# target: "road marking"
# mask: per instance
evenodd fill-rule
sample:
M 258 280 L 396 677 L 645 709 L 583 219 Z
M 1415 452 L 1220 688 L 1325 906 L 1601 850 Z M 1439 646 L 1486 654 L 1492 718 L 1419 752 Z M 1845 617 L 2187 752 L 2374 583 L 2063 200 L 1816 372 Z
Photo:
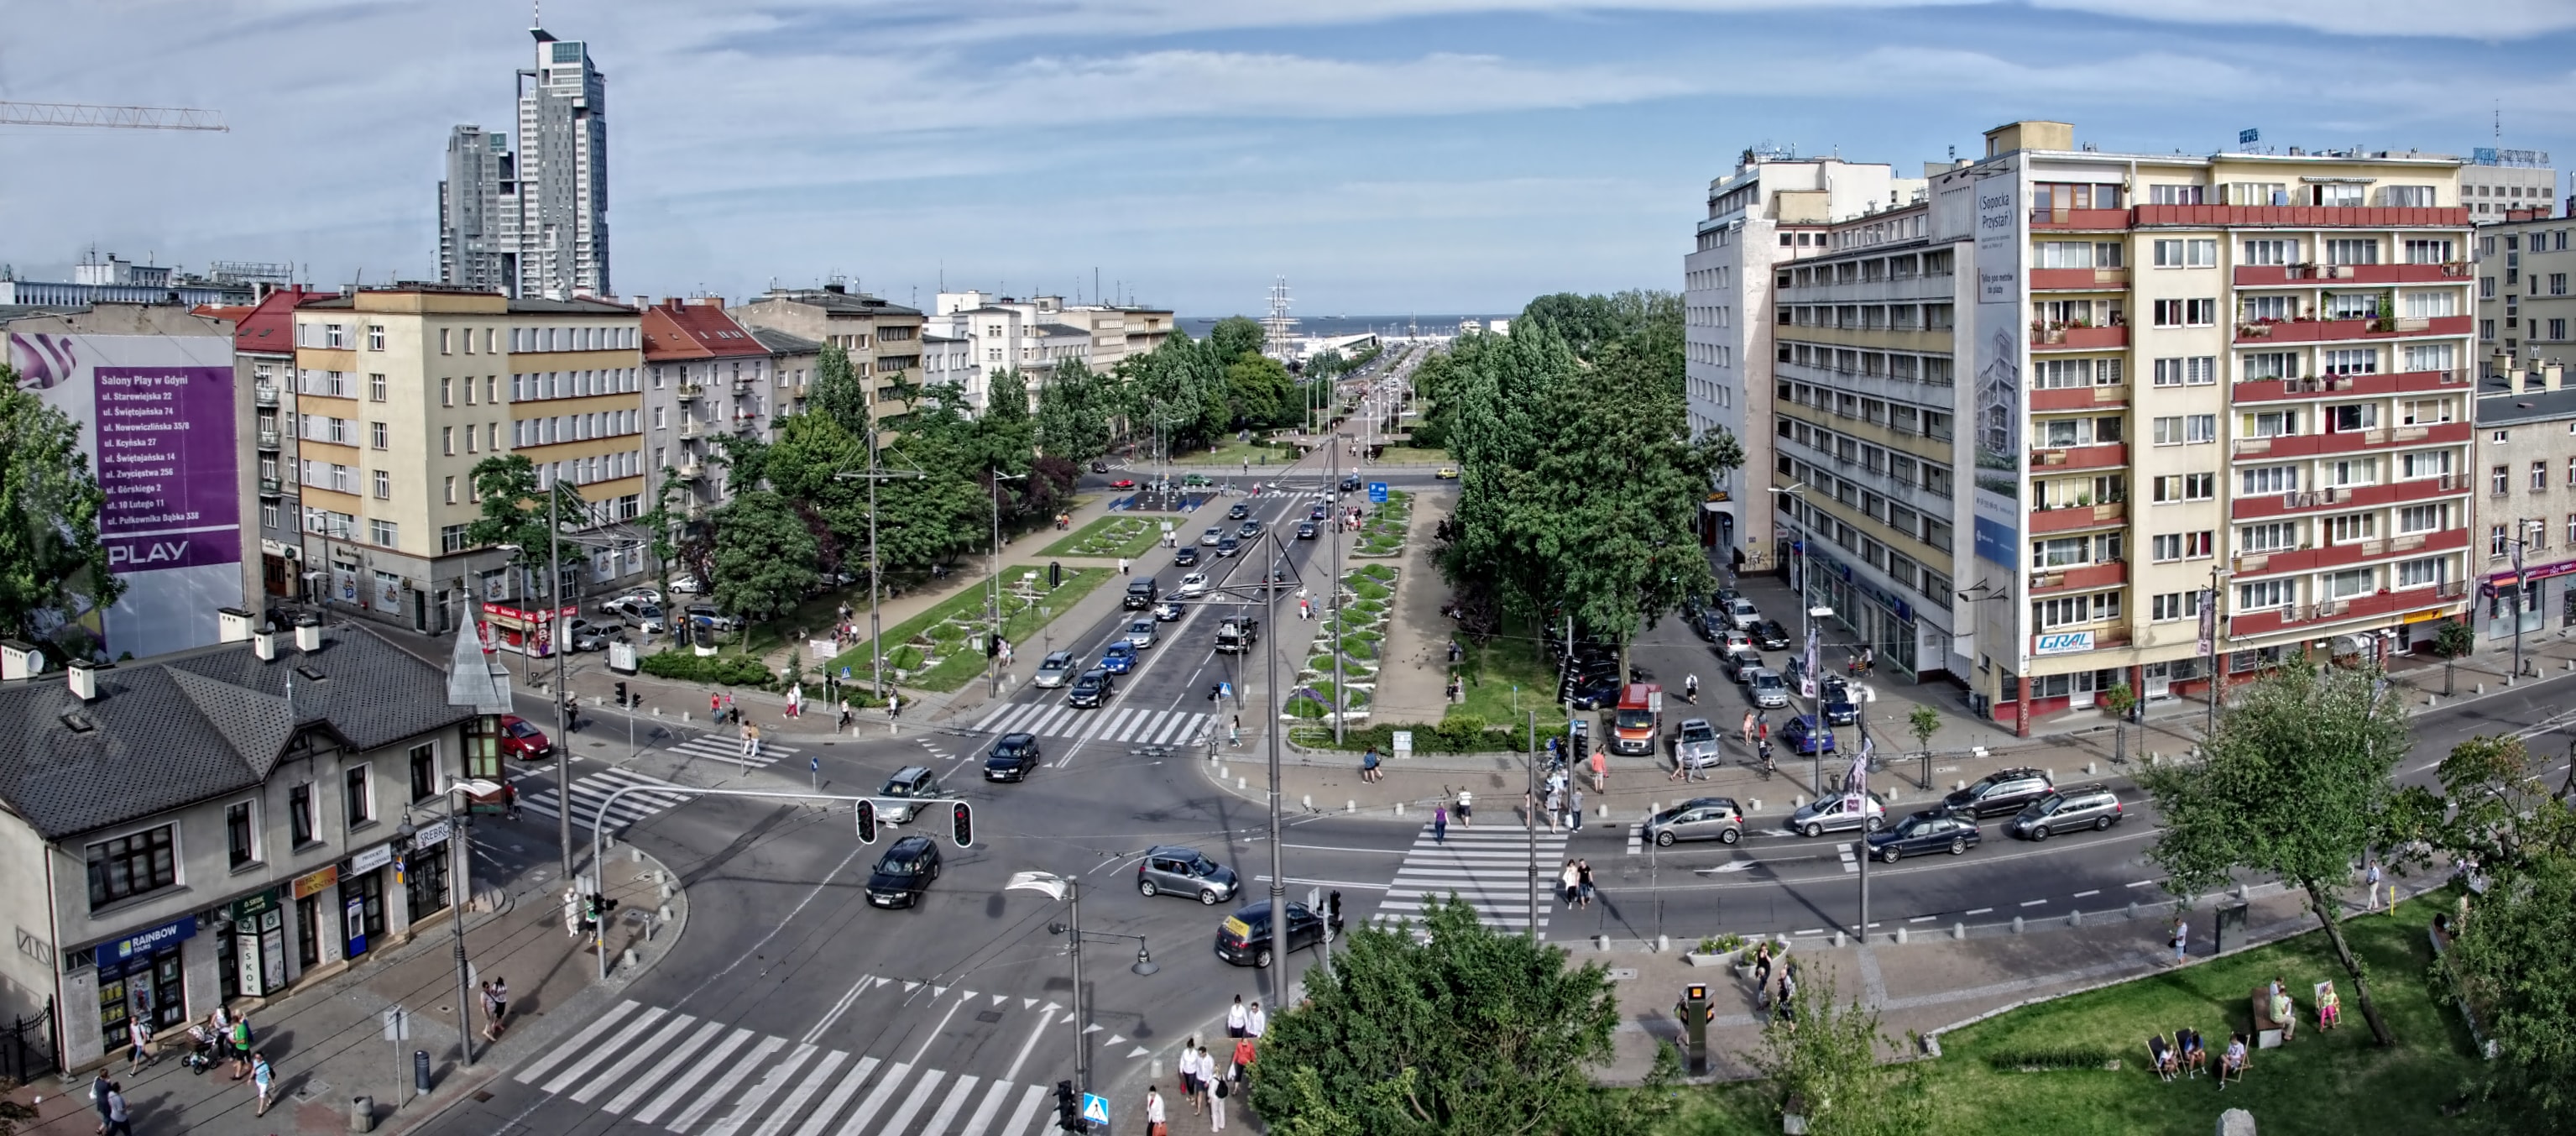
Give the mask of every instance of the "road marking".
M 600 1060 L 607 1049 L 590 1050 L 589 1045 L 619 1021 L 624 1015 L 639 1008 L 639 1004 L 629 1000 L 622 1001 L 608 1013 L 573 1037 L 556 1051 L 556 1055 L 540 1060 L 519 1072 L 515 1078 L 523 1083 L 532 1084 L 557 1060 L 587 1052 L 591 1054 L 589 1061 Z M 641 1021 L 647 1021 L 663 1012 L 652 1008 Z M 635 1022 L 626 1026 L 628 1033 L 636 1028 Z
M 1908 924 L 1916 923 L 1931 922 L 1939 917 L 1936 915 L 1925 915 L 1927 916 L 1914 917 L 1907 920 Z
M 733 1111 L 709 1129 L 704 1136 L 732 1136 L 795 1076 L 796 1072 L 818 1049 L 811 1045 L 799 1045 L 747 1092 Z M 805 1082 L 800 1091 L 789 1098 L 784 1115 L 791 1115 L 820 1085 L 847 1055 L 839 1051 L 830 1051 Z M 696 1118 L 695 1109 L 674 1121 L 674 1128 L 685 1130 Z
M 873 987 L 876 981 L 874 975 L 862 975 L 857 981 L 815 1025 L 800 1039 L 802 1043 L 812 1045 L 831 1026 L 864 991 Z
M 2155 886 L 2158 881 L 2149 880 L 2144 881 L 2138 881 L 2123 885 L 2127 888 L 2135 888 Z
M 610 1084 L 617 1081 L 699 1020 L 690 1015 L 676 1013 L 666 1020 L 660 1031 L 631 1050 L 622 1060 L 611 1066 L 598 1077 L 574 1090 L 569 1095 L 576 1101 L 586 1103 Z M 602 1057 L 614 1053 L 616 1046 L 602 1048 Z
M 1050 1002 L 1016 1056 L 1012 1064 L 1001 1079 L 1006 1082 L 1015 1081 L 1036 1042 L 1043 1036 L 1059 1007 Z
M 866 1058 L 824 1100 L 805 1126 L 799 1130 L 798 1136 L 824 1136 L 825 1132 L 834 1130 L 834 1116 L 858 1090 L 877 1063 L 874 1058 Z M 866 1121 L 883 1106 L 884 1100 L 907 1070 L 906 1066 L 898 1064 L 888 1067 L 888 1073 L 851 1123 L 840 1131 L 866 1131 Z
M 962 998 L 959 1003 L 954 1004 L 938 1025 L 934 1028 L 908 1064 L 918 1064 L 931 1044 L 938 1040 L 947 1023 L 964 1003 Z
M 948 1098 L 929 1120 L 925 1130 L 931 1132 L 945 1132 L 952 1121 L 980 1079 L 974 1075 L 960 1075 Z
M 785 1039 L 766 1035 L 739 1063 L 729 1068 L 704 1091 L 696 1094 L 696 1100 L 680 1118 L 674 1118 L 671 1127 L 684 1130 L 700 1115 L 730 1094 L 735 1086 L 774 1051 L 785 1044 Z M 717 1067 L 717 1063 L 749 1037 L 753 1031 L 743 1027 L 719 1049 L 705 1056 L 701 1062 L 672 1081 L 665 1092 L 632 1117 L 637 1122 L 651 1124 L 689 1093 L 695 1082 Z
M 2047 902 L 2045 899 L 2033 899 L 2035 900 L 2025 901 L 2019 904 L 2020 907 L 2026 908 L 2043 905 Z
M 704 1021 L 705 1028 L 681 1042 L 660 1062 L 603 1106 L 607 1111 L 623 1114 L 655 1089 L 663 1087 L 684 1065 L 697 1059 L 696 1050 L 723 1035 L 725 1028 L 721 1022 Z M 739 1028 L 716 1047 L 709 1062 L 720 1060 L 753 1034 L 748 1028 Z
M 1031 1085 L 1023 1095 L 1021 1104 L 1014 1117 L 1002 1130 L 1005 1134 L 1021 1132 L 1028 1129 L 1039 1119 L 1047 1089 L 1040 1085 Z
M 984 1136 L 998 1110 L 1004 1104 L 1012 1086 L 1007 1079 L 993 1081 L 983 1102 L 970 1117 L 963 1130 L 963 1136 Z
M 1282 841 L 1281 847 L 1295 849 L 1402 856 L 1409 851 L 1405 848 L 1364 848 L 1360 847 L 1309 845 L 1286 842 Z
M 2074 894 L 2073 898 L 2085 898 L 2099 895 L 2101 892 L 2097 889 L 2078 892 Z
M 941 1070 L 929 1069 L 900 1106 L 888 1119 L 882 1131 L 893 1132 L 904 1130 L 912 1119 L 937 1091 L 936 1086 L 946 1074 Z M 869 1130 L 862 1124 L 849 1130 L 865 1131 Z
M 1972 916 L 1990 913 L 1995 909 L 1989 907 L 1967 910 L 1963 915 L 1968 916 Z
M 1289 877 L 1286 882 L 1292 885 L 1320 886 L 1334 888 L 1351 888 L 1382 891 L 1391 889 L 1395 884 L 1329 880 L 1295 877 Z M 1258 875 L 1255 882 L 1266 883 L 1272 878 L 1266 875 Z
M 1808 929 L 1792 932 L 1793 935 L 1821 935 L 1825 933 L 1824 929 L 1819 928 L 1817 929 Z

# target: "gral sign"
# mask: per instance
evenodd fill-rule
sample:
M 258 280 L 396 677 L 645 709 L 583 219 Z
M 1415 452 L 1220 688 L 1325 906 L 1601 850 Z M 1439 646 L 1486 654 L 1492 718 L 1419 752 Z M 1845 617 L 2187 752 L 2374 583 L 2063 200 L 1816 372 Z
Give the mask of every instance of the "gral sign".
M 2095 632 L 2089 631 L 2054 633 L 2035 636 L 2033 640 L 2033 655 L 2042 656 L 2090 651 L 2095 648 Z

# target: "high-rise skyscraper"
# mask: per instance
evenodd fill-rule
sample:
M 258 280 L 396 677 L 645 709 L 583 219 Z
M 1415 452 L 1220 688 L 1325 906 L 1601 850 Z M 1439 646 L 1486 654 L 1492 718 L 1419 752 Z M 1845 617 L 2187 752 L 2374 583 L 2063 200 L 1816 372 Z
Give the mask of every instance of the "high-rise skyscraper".
M 440 195 L 440 263 L 443 282 L 501 291 L 513 296 L 560 299 L 611 295 L 608 251 L 605 80 L 580 41 L 561 41 L 540 27 L 530 29 L 535 42 L 535 67 L 517 71 L 519 148 L 513 153 L 506 135 L 463 124 L 452 130 Z

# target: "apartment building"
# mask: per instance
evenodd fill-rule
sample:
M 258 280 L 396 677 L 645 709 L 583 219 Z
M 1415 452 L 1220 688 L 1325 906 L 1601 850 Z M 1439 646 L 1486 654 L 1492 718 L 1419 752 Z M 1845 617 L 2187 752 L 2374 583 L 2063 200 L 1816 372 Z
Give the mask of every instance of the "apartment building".
M 814 374 L 819 364 L 821 343 L 775 329 L 749 328 L 750 334 L 770 352 L 769 371 L 774 381 L 769 436 L 773 441 L 784 418 L 804 413 Z M 925 335 L 923 366 L 926 381 L 937 381 L 927 377 L 933 366 L 930 356 L 932 350 Z
M 1037 296 L 1025 300 L 971 290 L 938 293 L 930 333 L 966 342 L 965 353 L 974 371 L 965 378 L 971 404 L 980 410 L 991 377 L 1009 368 L 1021 371 L 1032 397 L 1064 359 L 1078 359 L 1096 373 L 1114 369 L 1122 360 L 1154 351 L 1177 330 L 1173 311 L 1136 306 L 1066 305 L 1061 296 Z
M 548 590 L 508 569 L 509 552 L 469 545 L 465 530 L 480 513 L 471 475 L 476 463 L 498 454 L 519 453 L 534 462 L 541 485 L 570 480 L 591 505 L 591 516 L 567 521 L 587 529 L 633 519 L 645 509 L 642 323 L 636 309 L 602 301 L 519 298 L 437 284 L 407 283 L 305 302 L 294 310 L 296 407 L 304 564 L 324 573 L 331 607 L 432 632 L 453 629 L 477 601 L 506 601 Z M 567 565 L 567 584 L 603 588 L 643 574 L 644 549 L 631 541 L 620 549 L 568 547 L 589 565 L 578 574 Z M 519 628 L 504 627 L 503 642 L 516 645 Z
M 727 309 L 727 314 L 744 328 L 773 329 L 847 352 L 854 375 L 867 387 L 872 413 L 878 417 L 905 412 L 907 405 L 891 396 L 898 387 L 919 383 L 924 319 L 921 311 L 849 289 L 837 281 L 816 289 L 773 289 L 753 301 Z
M 248 374 L 253 384 L 254 430 L 245 438 L 257 480 L 259 593 L 271 600 L 310 600 L 318 598 L 319 583 L 306 580 L 302 556 L 300 485 L 297 471 L 293 309 L 300 304 L 329 294 L 295 287 L 270 293 L 253 307 L 199 308 L 198 312 L 234 323 L 234 348 L 239 370 Z
M 2469 211 L 2472 223 L 2482 226 L 2507 222 L 2515 213 L 2544 218 L 2558 215 L 2557 178 L 2546 151 L 2476 148 L 2469 163 L 2462 166 L 2460 176 L 2460 201 Z
M 2570 292 L 2570 275 L 2576 272 L 2576 218 L 2554 217 L 2545 212 L 2523 208 L 2492 224 L 2482 224 L 2476 236 L 2477 328 L 2481 353 L 2525 361 L 2557 358 L 2570 352 L 2571 330 L 2576 330 L 2576 292 Z
M 724 456 L 718 438 L 768 441 L 780 397 L 772 367 L 773 349 L 727 315 L 721 297 L 684 300 L 674 297 L 642 309 L 643 355 L 647 376 L 645 389 L 648 501 L 659 499 L 661 477 L 670 476 L 688 487 L 687 509 L 692 515 L 730 501 L 733 489 L 725 463 L 708 461 Z
M 2526 640 L 2553 627 L 2563 632 L 2576 626 L 2576 390 L 2569 387 L 2565 368 L 2555 361 L 2529 369 L 2499 356 L 2479 382 L 2475 408 L 2478 473 L 2474 524 L 2484 556 L 2473 618 L 2486 650 L 2508 649 L 2518 630 Z
M 1767 571 L 1779 567 L 1780 535 L 1760 471 L 1773 466 L 1772 388 L 1763 375 L 1772 356 L 1771 292 L 1775 265 L 1824 252 L 1829 223 L 1911 201 L 1923 188 L 1920 179 L 1899 179 L 1888 165 L 1844 162 L 1837 158 L 1801 159 L 1782 151 L 1746 149 L 1731 174 L 1710 182 L 1706 217 L 1697 224 L 1694 250 L 1685 256 L 1686 411 L 1694 437 L 1722 429 L 1736 437 L 1746 453 L 1744 473 L 1722 475 L 1703 506 L 1700 527 L 1703 543 L 1725 553 L 1740 570 Z M 1509 321 L 1493 320 L 1496 335 Z
M 935 321 L 925 329 L 922 342 L 922 382 L 926 385 L 951 385 L 960 388 L 968 405 L 978 411 L 985 405 L 987 393 L 981 368 L 974 363 L 973 342 L 962 336 L 942 334 L 935 330 L 940 325 Z

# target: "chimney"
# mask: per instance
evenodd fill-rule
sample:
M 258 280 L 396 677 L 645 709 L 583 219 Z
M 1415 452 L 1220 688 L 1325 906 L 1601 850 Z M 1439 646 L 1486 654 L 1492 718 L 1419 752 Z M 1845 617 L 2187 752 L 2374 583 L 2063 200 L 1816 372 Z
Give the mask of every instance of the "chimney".
M 262 662 L 271 662 L 277 658 L 280 633 L 272 626 L 262 628 L 255 632 L 251 639 L 255 654 Z
M 2564 369 L 2562 364 L 2553 361 L 2542 368 L 2547 388 L 2553 390 L 2560 390 L 2567 389 L 2564 384 Z
M 44 658 L 39 648 L 14 640 L 0 640 L 0 681 L 25 679 L 41 672 L 44 665 Z
M 322 630 L 319 621 L 310 615 L 297 619 L 294 630 L 295 649 L 307 653 L 317 652 L 322 646 Z
M 219 609 L 219 641 L 225 643 L 236 643 L 249 640 L 255 629 L 254 617 L 249 612 L 236 608 L 227 607 Z
M 71 692 L 84 702 L 93 702 L 98 698 L 97 673 L 106 669 L 107 665 L 95 664 L 84 660 L 71 662 L 67 668 L 68 686 Z

